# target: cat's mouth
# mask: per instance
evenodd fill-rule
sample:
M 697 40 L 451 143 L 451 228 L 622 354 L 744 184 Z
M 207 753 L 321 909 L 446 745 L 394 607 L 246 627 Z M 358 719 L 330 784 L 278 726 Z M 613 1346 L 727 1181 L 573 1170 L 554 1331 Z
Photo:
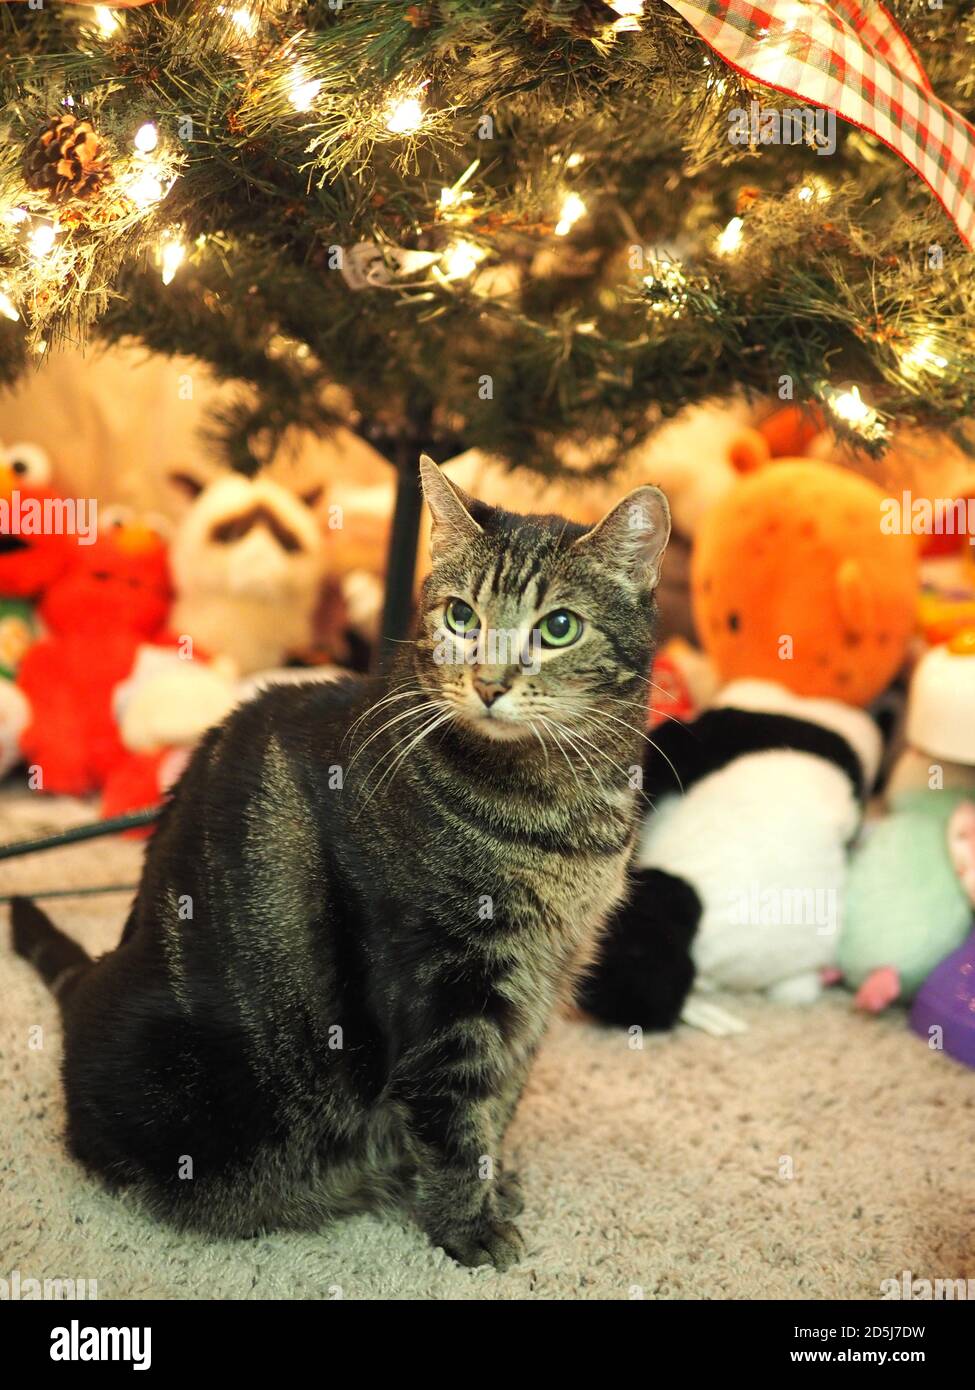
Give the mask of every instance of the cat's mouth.
M 479 699 L 475 705 L 473 700 L 459 705 L 459 713 L 465 726 L 484 737 L 497 741 L 510 741 L 519 740 L 532 735 L 531 727 L 527 721 L 508 710 L 501 710 L 497 705 L 485 706 Z
M 487 715 L 483 717 L 476 717 L 470 721 L 479 732 L 487 737 L 497 741 L 510 741 L 519 740 L 531 734 L 529 726 L 521 720 L 505 720 Z

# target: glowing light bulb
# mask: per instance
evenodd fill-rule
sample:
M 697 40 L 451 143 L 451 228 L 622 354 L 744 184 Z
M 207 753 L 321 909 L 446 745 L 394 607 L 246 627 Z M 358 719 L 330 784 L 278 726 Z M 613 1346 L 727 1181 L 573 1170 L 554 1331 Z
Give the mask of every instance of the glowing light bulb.
M 133 139 L 133 144 L 137 151 L 143 154 L 151 153 L 158 146 L 159 135 L 157 126 L 152 122 L 145 122 L 137 131 Z
M 251 10 L 245 7 L 239 7 L 231 10 L 230 17 L 232 22 L 246 37 L 253 37 L 258 28 L 258 18 Z
M 439 211 L 443 214 L 460 207 L 461 204 L 471 201 L 474 195 L 464 187 L 469 180 L 479 167 L 480 159 L 475 159 L 465 170 L 452 186 L 442 188 L 439 197 Z
M 13 322 L 19 321 L 20 315 L 18 311 L 9 297 L 5 292 L 0 291 L 0 315 Z
M 738 250 L 743 239 L 743 219 L 736 216 L 730 220 L 717 239 L 716 248 L 720 255 L 729 255 Z
M 611 27 L 614 33 L 640 31 L 640 22 L 644 15 L 643 0 L 609 0 L 609 7 L 620 16 Z
M 469 201 L 474 197 L 470 191 L 462 191 L 454 187 L 445 187 L 440 191 L 439 206 L 441 211 L 447 211 Z
M 565 162 L 566 168 L 571 169 L 579 167 L 584 162 L 585 156 L 577 152 L 572 152 L 567 158 Z
M 805 185 L 798 190 L 798 197 L 800 201 L 807 202 L 811 200 L 814 195 L 814 191 L 811 186 Z
M 468 241 L 461 240 L 453 243 L 447 248 L 443 256 L 441 268 L 447 279 L 462 279 L 471 275 L 486 254 L 482 248 Z
M 227 18 L 242 38 L 253 38 L 259 27 L 259 18 L 250 7 L 245 5 L 231 7 L 221 4 L 217 6 L 217 13 L 223 17 Z
M 147 169 L 141 172 L 128 183 L 126 191 L 130 197 L 140 208 L 144 208 L 162 199 L 165 192 L 161 179 L 151 170 Z
M 178 270 L 185 260 L 187 248 L 179 236 L 173 235 L 163 241 L 160 247 L 159 254 L 162 283 L 167 286 L 172 282 Z
M 560 208 L 559 219 L 555 227 L 555 234 L 559 236 L 566 236 L 581 218 L 587 214 L 587 206 L 581 197 L 575 192 L 571 192 L 566 195 Z
M 49 254 L 54 247 L 59 229 L 51 223 L 41 223 L 32 229 L 27 238 L 27 244 L 31 254 L 36 258 L 41 259 Z
M 303 112 L 310 110 L 323 85 L 322 79 L 308 79 L 304 69 L 298 64 L 293 68 L 289 88 L 289 100 L 296 111 Z
M 853 387 L 837 395 L 832 402 L 832 409 L 839 418 L 854 426 L 862 425 L 875 414 L 870 406 L 862 400 L 858 386 Z
M 943 371 L 948 365 L 948 358 L 935 351 L 933 340 L 930 335 L 926 335 L 904 352 L 901 358 L 901 366 L 907 375 L 917 374 L 923 371 Z
M 98 30 L 102 37 L 106 38 L 110 37 L 118 31 L 121 26 L 120 22 L 109 7 L 97 4 L 94 8 L 94 16 Z
M 425 115 L 419 91 L 394 100 L 387 106 L 384 117 L 385 128 L 392 134 L 410 134 L 421 128 Z
M 883 419 L 878 411 L 862 399 L 859 387 L 855 385 L 836 391 L 824 382 L 820 388 L 822 395 L 827 402 L 832 414 L 866 440 L 879 440 L 885 438 L 888 431 Z

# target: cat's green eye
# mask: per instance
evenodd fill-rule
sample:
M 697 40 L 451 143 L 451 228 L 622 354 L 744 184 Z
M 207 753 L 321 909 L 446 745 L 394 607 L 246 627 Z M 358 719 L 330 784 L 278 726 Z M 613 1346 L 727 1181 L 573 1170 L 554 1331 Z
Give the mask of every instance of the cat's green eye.
M 552 648 L 562 648 L 573 644 L 580 637 L 583 630 L 583 622 L 577 614 L 567 609 L 557 609 L 546 615 L 541 621 L 538 628 L 543 647 Z
M 448 601 L 445 610 L 445 621 L 448 628 L 458 636 L 471 636 L 479 630 L 479 620 L 475 611 L 470 605 L 460 598 L 453 598 Z

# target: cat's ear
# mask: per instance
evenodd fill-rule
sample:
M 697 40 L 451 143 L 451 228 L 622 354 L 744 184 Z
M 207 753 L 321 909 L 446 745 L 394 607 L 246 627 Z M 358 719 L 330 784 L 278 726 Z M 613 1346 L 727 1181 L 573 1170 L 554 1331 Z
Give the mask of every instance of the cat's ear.
M 575 550 L 599 556 L 602 563 L 618 569 L 642 586 L 655 587 L 659 579 L 661 561 L 670 533 L 670 512 L 666 497 L 658 487 L 641 486 L 631 492 L 610 510 L 602 520 L 574 544 Z
M 424 454 L 420 459 L 420 470 L 424 496 L 432 516 L 431 548 L 435 556 L 454 546 L 468 543 L 483 532 L 481 527 L 469 513 L 470 500 L 462 491 L 449 481 L 439 467 L 429 456 Z

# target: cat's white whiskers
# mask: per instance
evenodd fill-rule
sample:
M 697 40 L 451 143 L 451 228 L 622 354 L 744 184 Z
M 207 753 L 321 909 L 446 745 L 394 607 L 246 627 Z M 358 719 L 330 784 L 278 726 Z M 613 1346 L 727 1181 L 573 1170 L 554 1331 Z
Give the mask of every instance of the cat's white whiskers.
M 633 705 L 632 701 L 618 697 L 600 694 L 600 707 L 604 701 L 606 701 L 624 706 L 624 707 L 632 709 Z M 656 712 L 660 717 L 679 724 L 687 722 L 663 710 L 657 710 Z M 662 687 L 654 686 L 654 688 L 666 694 Z
M 548 749 L 542 736 L 536 727 L 533 721 L 528 720 L 528 726 L 531 730 L 542 748 L 545 759 L 546 774 L 550 773 L 550 765 Z
M 435 715 L 418 731 L 405 749 L 398 755 L 393 763 L 381 776 L 364 804 L 360 809 L 359 815 L 383 786 L 388 784 L 403 761 L 415 747 L 437 728 L 451 721 L 455 716 L 455 711 L 448 707 L 446 713 Z M 416 731 L 411 730 L 389 751 L 393 752 Z
M 675 767 L 671 760 L 647 733 L 638 729 L 627 721 L 622 720 L 601 709 L 597 712 L 593 710 L 590 716 L 592 722 L 598 726 L 599 719 L 607 719 L 618 724 L 636 734 L 653 748 L 667 763 L 673 772 L 683 795 L 685 790 Z M 579 718 L 586 718 L 586 711 L 578 711 Z M 587 706 L 587 710 L 592 710 L 592 706 Z
M 618 764 L 590 738 L 582 731 L 574 731 L 577 738 L 585 740 L 585 746 L 592 752 L 603 758 L 621 775 L 625 782 L 629 782 L 629 773 Z M 562 725 L 559 725 L 563 733 L 571 739 L 573 734 Z M 598 779 L 598 775 L 586 758 L 588 765 L 593 772 L 593 777 Z M 593 719 L 592 723 L 598 728 L 598 724 Z M 577 748 L 580 755 L 584 757 L 583 753 Z
M 377 731 L 376 737 L 386 729 L 408 718 L 420 718 L 421 722 L 430 717 L 431 711 L 438 712 L 441 702 L 429 702 L 424 706 L 411 709 L 389 720 L 382 730 Z M 367 786 L 371 775 L 377 772 L 402 743 L 416 731 L 415 727 L 397 731 L 397 737 L 391 747 L 382 752 L 373 767 L 368 770 L 365 781 Z
M 428 700 L 420 705 L 412 707 L 393 716 L 385 722 L 364 741 L 354 752 L 347 769 L 349 772 L 362 754 L 385 730 L 402 721 L 426 713 L 442 704 L 440 700 Z
M 425 693 L 412 683 L 408 689 L 403 689 L 409 682 L 400 682 L 395 688 L 395 693 L 390 693 L 366 708 L 366 709 L 350 726 L 343 737 L 343 742 L 348 740 L 363 721 L 372 714 L 389 704 L 407 698 L 412 695 L 421 695 Z
M 670 692 L 648 677 L 640 676 L 633 672 L 632 678 L 640 681 L 652 689 L 665 696 L 670 697 Z M 676 723 L 683 723 L 686 722 L 677 717 L 664 711 L 657 711 L 662 717 Z M 602 696 L 601 698 L 616 699 L 619 697 Z M 624 700 L 620 703 L 629 703 Z
M 573 733 L 563 724 L 559 723 L 557 726 L 563 736 L 568 742 L 571 749 L 580 757 L 587 767 L 592 775 L 594 781 L 598 781 L 598 775 L 592 764 L 586 756 L 584 751 L 580 748 L 577 740 Z
M 647 740 L 650 745 L 659 756 L 663 757 L 672 771 L 680 789 L 682 795 L 686 794 L 685 789 L 676 768 L 671 760 L 655 742 L 648 736 Z
M 571 773 L 572 773 L 580 792 L 584 791 L 577 770 L 568 755 L 558 735 L 557 731 L 546 717 L 539 715 L 538 717 L 541 722 L 549 731 L 557 747 L 563 756 Z

